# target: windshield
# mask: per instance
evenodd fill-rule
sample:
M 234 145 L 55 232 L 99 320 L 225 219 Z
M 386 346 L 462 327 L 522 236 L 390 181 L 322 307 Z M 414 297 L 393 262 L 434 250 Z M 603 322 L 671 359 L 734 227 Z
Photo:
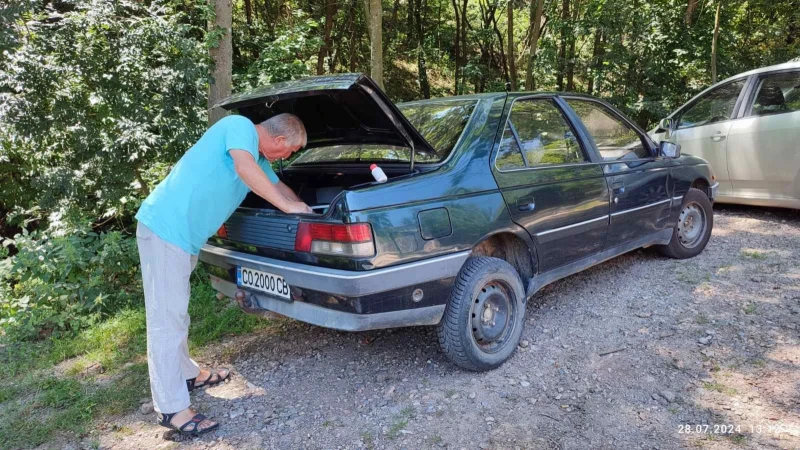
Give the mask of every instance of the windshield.
M 396 106 L 435 150 L 435 154 L 415 154 L 415 163 L 436 163 L 445 160 L 452 151 L 464 129 L 475 107 L 476 100 L 441 100 L 400 104 Z M 364 144 L 345 144 L 340 145 L 310 149 L 299 154 L 291 164 L 306 164 L 332 162 L 408 162 L 410 158 L 410 148 L 386 145 Z

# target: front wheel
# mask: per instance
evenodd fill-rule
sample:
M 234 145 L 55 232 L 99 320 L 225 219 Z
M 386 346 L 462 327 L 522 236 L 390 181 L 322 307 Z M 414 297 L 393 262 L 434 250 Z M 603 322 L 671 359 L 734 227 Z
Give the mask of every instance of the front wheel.
M 496 368 L 510 358 L 519 342 L 524 324 L 525 306 L 525 291 L 521 280 L 515 269 L 506 261 L 491 257 L 476 257 L 468 259 L 462 268 L 455 282 L 442 319 L 436 330 L 442 350 L 452 362 L 465 369 L 475 371 L 486 371 Z
M 701 253 L 706 246 L 710 238 L 713 226 L 713 210 L 711 202 L 705 193 L 699 189 L 691 188 L 684 197 L 678 219 L 678 223 L 674 229 L 670 244 L 658 247 L 661 253 L 672 258 L 681 259 L 691 258 Z

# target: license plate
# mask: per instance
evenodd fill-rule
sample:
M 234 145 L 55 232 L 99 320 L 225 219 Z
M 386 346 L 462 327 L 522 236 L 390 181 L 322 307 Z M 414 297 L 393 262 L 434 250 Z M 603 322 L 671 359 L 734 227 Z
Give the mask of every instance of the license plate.
M 237 267 L 237 285 L 280 297 L 284 299 L 290 299 L 290 287 L 281 276 L 268 273 L 243 267 Z

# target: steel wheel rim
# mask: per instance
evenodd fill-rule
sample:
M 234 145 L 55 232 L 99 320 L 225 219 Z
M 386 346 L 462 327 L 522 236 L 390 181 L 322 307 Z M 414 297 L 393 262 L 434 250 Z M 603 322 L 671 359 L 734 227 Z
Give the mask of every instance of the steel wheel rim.
M 691 202 L 684 206 L 679 216 L 677 237 L 682 246 L 686 248 L 694 248 L 701 242 L 704 236 L 707 225 L 706 214 L 702 207 L 697 202 Z
M 518 313 L 513 293 L 509 286 L 502 282 L 492 281 L 484 286 L 473 301 L 470 316 L 471 336 L 482 352 L 489 353 L 495 353 L 505 346 L 513 332 L 515 325 L 515 319 Z

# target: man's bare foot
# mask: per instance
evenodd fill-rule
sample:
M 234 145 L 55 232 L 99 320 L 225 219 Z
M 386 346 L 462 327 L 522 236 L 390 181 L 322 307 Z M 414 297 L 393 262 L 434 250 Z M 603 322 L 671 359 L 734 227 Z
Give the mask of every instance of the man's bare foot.
M 191 408 L 187 408 L 175 414 L 170 422 L 171 425 L 177 428 L 181 427 L 188 422 L 192 421 L 192 420 L 197 413 Z M 210 419 L 204 419 L 198 424 L 188 426 L 182 431 L 187 432 L 197 431 L 201 432 L 218 424 Z
M 206 382 L 211 375 L 210 371 L 205 369 L 201 369 L 195 380 L 195 384 L 200 384 Z

